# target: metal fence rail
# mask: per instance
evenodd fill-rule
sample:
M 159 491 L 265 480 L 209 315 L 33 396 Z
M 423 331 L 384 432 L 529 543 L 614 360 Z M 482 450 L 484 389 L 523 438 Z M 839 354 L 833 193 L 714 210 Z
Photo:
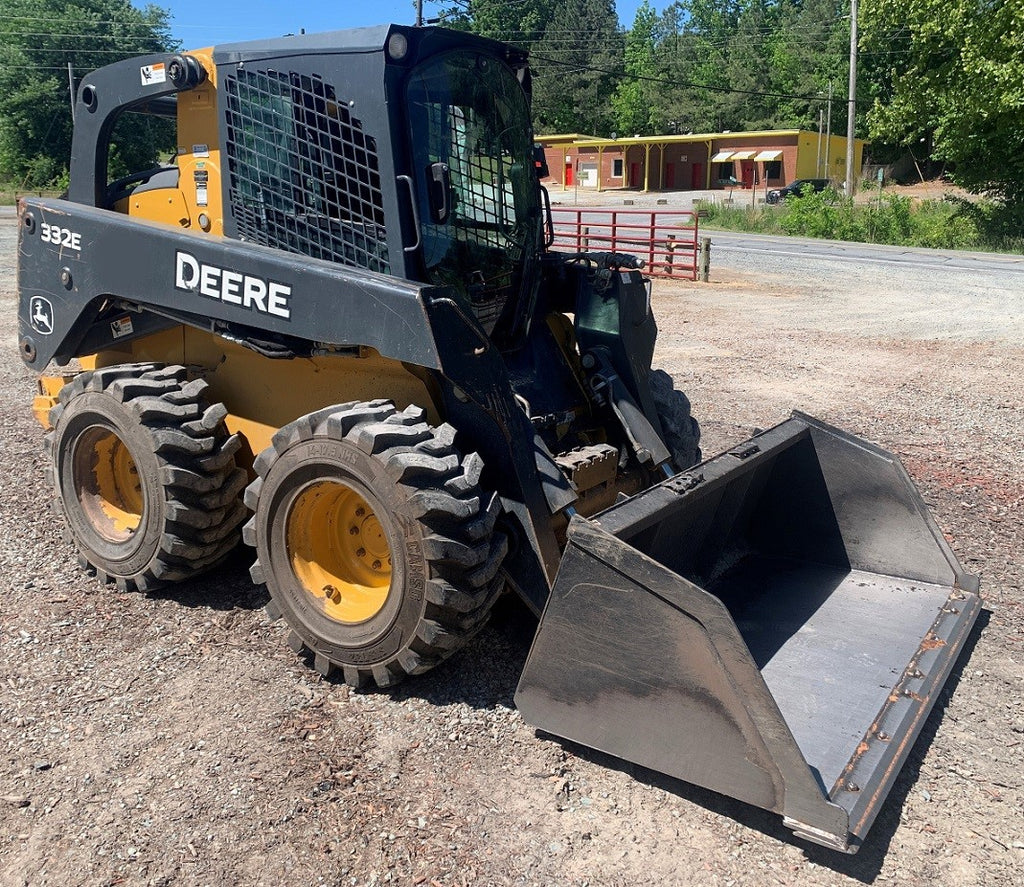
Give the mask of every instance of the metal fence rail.
M 635 255 L 645 261 L 644 273 L 649 276 L 696 280 L 698 271 L 698 219 L 695 213 L 684 211 L 656 211 L 553 207 L 554 247 L 562 250 L 623 252 Z

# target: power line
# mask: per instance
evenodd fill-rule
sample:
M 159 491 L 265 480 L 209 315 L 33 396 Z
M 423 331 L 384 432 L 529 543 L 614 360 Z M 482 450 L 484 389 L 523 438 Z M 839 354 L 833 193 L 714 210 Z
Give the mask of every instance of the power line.
M 62 19 L 60 24 L 77 26 L 116 25 L 120 27 L 139 28 L 170 27 L 169 24 L 138 22 L 130 22 L 114 20 L 70 19 Z M 38 16 L 22 16 L 0 15 L 0 21 L 52 22 L 52 17 Z M 239 30 L 235 25 L 208 26 L 204 25 L 189 25 L 182 24 L 173 26 L 177 28 L 200 30 Z M 255 26 L 242 26 L 242 29 L 255 30 Z
M 164 35 L 152 31 L 148 34 L 117 34 L 95 33 L 63 33 L 27 31 L 23 32 L 13 31 L 1 32 L 7 37 L 34 37 L 57 38 L 86 39 L 121 40 L 136 40 L 156 39 Z
M 129 58 L 146 54 L 173 54 L 172 52 L 161 49 L 145 50 L 137 48 L 125 49 L 96 49 L 85 47 L 66 48 L 56 47 L 18 47 L 20 51 L 27 52 L 33 55 L 44 52 L 49 53 L 65 53 L 95 55 L 119 55 Z
M 822 101 L 822 95 L 805 95 L 741 89 L 733 87 L 716 86 L 685 81 L 674 78 L 652 77 L 648 75 L 640 75 L 608 70 L 591 66 L 578 66 L 579 70 L 621 77 L 631 80 L 656 83 L 671 86 L 679 86 L 719 93 L 748 95 L 766 98 L 794 99 L 812 102 Z M 539 56 L 534 56 L 544 61 L 565 67 L 577 67 L 571 63 Z M 834 96 L 836 100 L 848 100 L 839 96 Z M 863 101 L 854 100 L 859 104 L 869 104 Z

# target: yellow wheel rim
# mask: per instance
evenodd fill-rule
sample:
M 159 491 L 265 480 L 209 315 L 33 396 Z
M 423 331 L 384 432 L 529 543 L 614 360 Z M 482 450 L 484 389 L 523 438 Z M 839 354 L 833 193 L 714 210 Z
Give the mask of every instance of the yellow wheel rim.
M 115 432 L 107 428 L 95 427 L 86 431 L 77 443 L 74 459 L 74 484 L 85 514 L 93 528 L 104 539 L 115 542 L 128 540 L 141 524 L 145 503 L 141 480 L 136 463 L 127 446 Z
M 349 485 L 335 481 L 319 481 L 305 488 L 293 502 L 286 521 L 286 545 L 294 575 L 305 592 L 317 600 L 327 616 L 341 623 L 352 624 L 363 622 L 378 614 L 384 606 L 390 590 L 392 569 L 391 552 L 385 531 L 367 500 Z

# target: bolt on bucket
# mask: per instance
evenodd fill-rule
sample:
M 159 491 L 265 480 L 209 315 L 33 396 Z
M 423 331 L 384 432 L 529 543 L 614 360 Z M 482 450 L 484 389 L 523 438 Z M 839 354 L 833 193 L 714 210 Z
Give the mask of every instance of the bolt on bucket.
M 528 724 L 561 737 L 781 814 L 796 834 L 836 849 L 854 853 L 871 826 L 969 634 L 981 607 L 977 578 L 962 571 L 909 477 L 893 454 L 796 412 L 792 418 L 735 448 L 588 519 L 572 519 L 567 546 L 517 690 L 516 702 Z

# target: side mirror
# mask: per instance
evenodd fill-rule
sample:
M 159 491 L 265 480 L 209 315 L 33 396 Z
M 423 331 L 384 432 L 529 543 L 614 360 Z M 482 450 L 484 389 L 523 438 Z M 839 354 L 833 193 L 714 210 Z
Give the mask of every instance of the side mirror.
M 447 222 L 451 211 L 451 182 L 449 165 L 443 162 L 434 162 L 428 167 L 427 174 L 428 193 L 431 219 L 435 224 L 443 224 Z

